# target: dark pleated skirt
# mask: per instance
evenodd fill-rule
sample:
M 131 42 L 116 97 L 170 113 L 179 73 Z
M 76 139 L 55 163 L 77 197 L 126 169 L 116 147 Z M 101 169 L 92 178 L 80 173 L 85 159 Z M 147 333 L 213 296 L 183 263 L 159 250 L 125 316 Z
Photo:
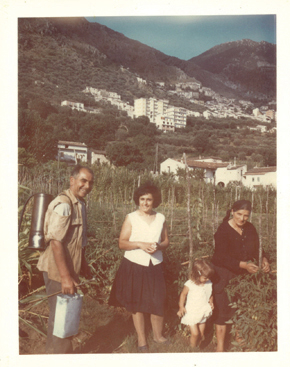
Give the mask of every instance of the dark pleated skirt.
M 114 281 L 109 299 L 109 305 L 117 307 L 125 307 L 130 312 L 134 313 L 139 312 L 152 314 L 162 316 L 164 315 L 164 310 L 166 293 L 166 289 L 162 263 L 154 266 L 151 261 L 149 267 L 140 265 L 123 258 L 120 266 L 118 270 Z
M 229 300 L 225 288 L 229 284 L 229 280 L 236 276 L 234 273 L 225 268 L 214 266 L 215 272 L 215 279 L 213 279 L 213 286 L 214 308 L 212 318 L 213 322 L 218 325 L 225 325 L 232 317 L 236 310 L 229 306 Z

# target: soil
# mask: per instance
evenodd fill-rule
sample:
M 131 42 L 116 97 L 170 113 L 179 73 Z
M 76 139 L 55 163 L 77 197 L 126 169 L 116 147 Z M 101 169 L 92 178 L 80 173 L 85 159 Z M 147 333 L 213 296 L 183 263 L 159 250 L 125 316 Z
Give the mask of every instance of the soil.
M 137 342 L 136 335 L 133 324 L 131 314 L 120 308 L 114 308 L 109 306 L 104 302 L 95 299 L 85 294 L 80 323 L 79 332 L 76 336 L 72 337 L 74 352 L 79 354 L 100 353 L 137 353 Z M 29 311 L 24 311 L 28 308 L 22 306 L 19 311 L 20 317 L 30 325 L 26 325 L 21 319 L 19 322 L 19 354 L 24 355 L 45 354 L 45 349 L 46 337 L 38 332 L 42 330 L 45 335 L 49 311 L 47 301 L 41 303 L 32 307 Z M 171 341 L 171 345 L 157 345 L 153 342 L 149 318 L 147 319 L 146 326 L 150 353 L 203 352 L 215 352 L 215 347 L 213 340 L 213 332 L 206 332 L 206 340 L 198 348 L 193 349 L 188 346 L 189 341 L 188 334 L 179 332 L 169 335 L 165 332 L 166 337 Z M 32 327 L 36 327 L 39 331 L 34 330 Z

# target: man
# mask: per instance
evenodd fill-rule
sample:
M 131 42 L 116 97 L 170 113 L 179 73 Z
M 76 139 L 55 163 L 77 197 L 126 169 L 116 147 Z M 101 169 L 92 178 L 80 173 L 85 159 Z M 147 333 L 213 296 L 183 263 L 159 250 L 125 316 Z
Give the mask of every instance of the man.
M 43 272 L 47 296 L 60 291 L 64 294 L 74 294 L 78 285 L 80 270 L 84 271 L 86 276 L 91 276 L 89 267 L 86 262 L 84 255 L 87 238 L 87 224 L 86 207 L 84 199 L 86 195 L 90 192 L 93 186 L 93 173 L 91 169 L 77 165 L 72 171 L 70 179 L 70 188 L 57 196 L 49 205 L 46 213 L 44 225 L 44 231 L 45 241 L 48 246 L 45 251 L 40 257 L 37 266 L 39 270 Z M 66 338 L 62 339 L 53 335 L 54 321 L 57 295 L 48 298 L 49 306 L 49 315 L 46 348 L 46 353 L 53 354 L 73 353 L 71 338 Z

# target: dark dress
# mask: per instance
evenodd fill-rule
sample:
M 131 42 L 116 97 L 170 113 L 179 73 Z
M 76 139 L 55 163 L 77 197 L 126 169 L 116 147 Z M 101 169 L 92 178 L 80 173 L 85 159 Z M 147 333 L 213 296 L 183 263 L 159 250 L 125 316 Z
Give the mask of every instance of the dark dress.
M 232 316 L 235 310 L 230 307 L 228 298 L 225 289 L 231 279 L 239 274 L 248 273 L 246 270 L 240 268 L 239 265 L 240 261 L 258 261 L 259 257 L 259 237 L 255 228 L 251 223 L 246 222 L 244 226 L 242 235 L 232 228 L 226 220 L 219 227 L 214 236 L 215 240 L 215 251 L 212 260 L 212 262 L 215 268 L 216 275 L 213 281 L 213 291 L 215 308 L 213 314 L 213 320 L 215 324 L 224 325 Z

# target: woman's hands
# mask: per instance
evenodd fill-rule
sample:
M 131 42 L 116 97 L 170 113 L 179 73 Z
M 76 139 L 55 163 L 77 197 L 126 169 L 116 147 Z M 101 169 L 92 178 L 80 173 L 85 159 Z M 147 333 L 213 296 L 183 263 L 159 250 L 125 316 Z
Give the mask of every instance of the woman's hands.
M 247 270 L 250 274 L 253 274 L 257 272 L 259 268 L 258 266 L 251 262 L 249 262 L 241 261 L 240 264 L 240 268 Z
M 268 273 L 270 270 L 270 266 L 267 259 L 264 257 L 262 261 L 262 271 Z
M 154 254 L 158 249 L 158 244 L 157 242 L 151 243 L 144 242 L 140 242 L 139 244 L 139 248 L 146 252 L 146 253 L 150 254 Z
M 242 268 L 246 270 L 251 274 L 252 274 L 256 273 L 259 269 L 259 267 L 253 263 L 252 262 L 248 262 L 242 261 L 240 263 L 240 268 Z M 262 271 L 267 273 L 268 272 L 270 271 L 270 266 L 267 259 L 264 257 L 262 261 L 262 265 L 261 267 Z

